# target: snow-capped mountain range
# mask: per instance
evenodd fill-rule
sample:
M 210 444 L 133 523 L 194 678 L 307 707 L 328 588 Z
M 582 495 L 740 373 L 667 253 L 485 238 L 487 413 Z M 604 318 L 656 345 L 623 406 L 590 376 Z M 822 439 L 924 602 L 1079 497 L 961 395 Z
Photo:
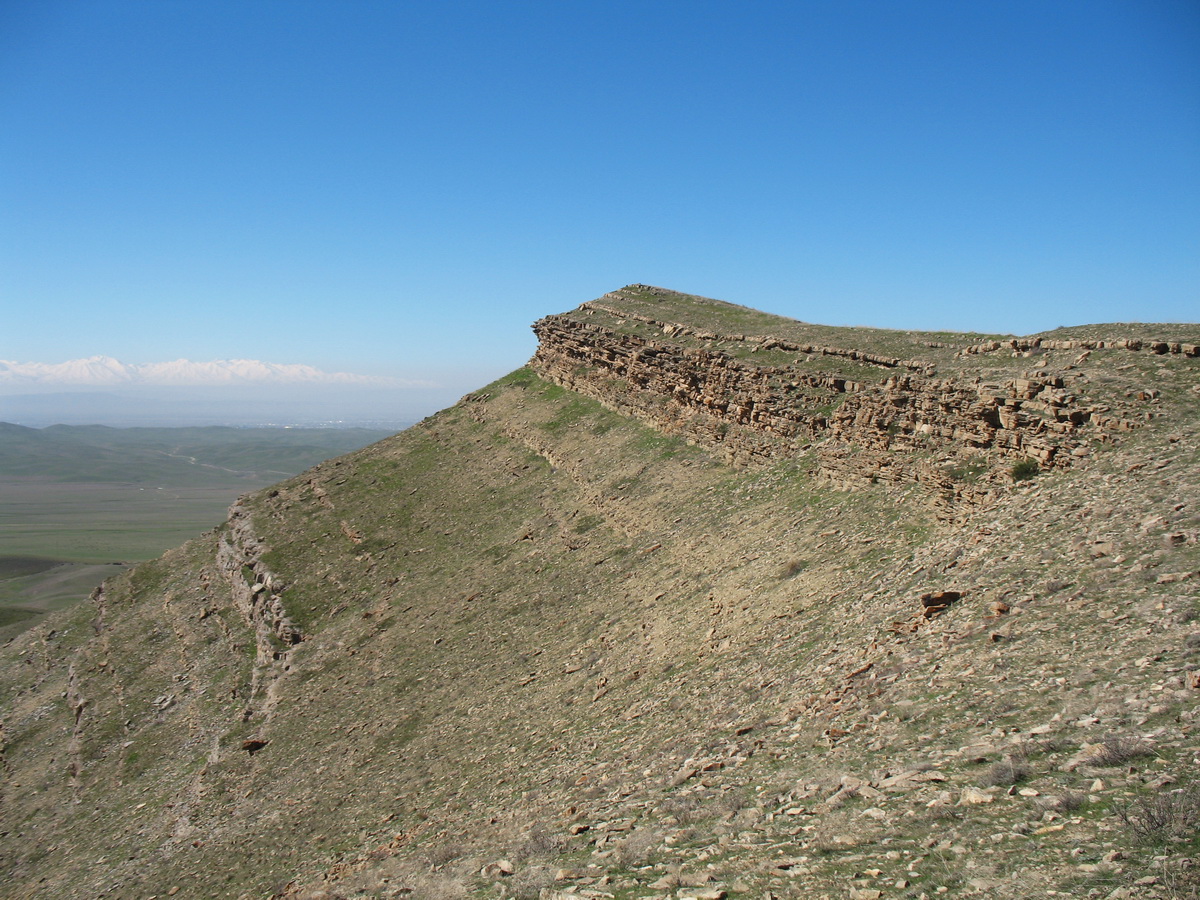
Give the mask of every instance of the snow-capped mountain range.
M 22 363 L 0 360 L 0 387 L 65 385 L 118 387 L 137 386 L 305 385 L 325 384 L 388 387 L 416 386 L 422 383 L 380 376 L 367 376 L 341 372 L 329 373 L 304 364 L 280 364 L 243 359 L 196 362 L 185 359 L 138 365 L 127 364 L 106 356 L 95 356 L 61 363 Z

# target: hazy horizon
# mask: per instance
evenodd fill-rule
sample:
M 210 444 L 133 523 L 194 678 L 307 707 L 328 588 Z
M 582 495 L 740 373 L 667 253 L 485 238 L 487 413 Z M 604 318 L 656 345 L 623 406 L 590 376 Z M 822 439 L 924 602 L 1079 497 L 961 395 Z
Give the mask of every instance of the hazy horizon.
M 377 389 L 301 388 L 249 391 L 244 389 L 140 387 L 122 390 L 84 389 L 16 394 L 0 394 L 0 421 L 39 429 L 52 425 L 104 425 L 112 427 L 170 427 L 224 425 L 234 426 L 355 427 L 402 429 L 453 403 L 462 395 L 451 388 L 409 389 Z
M 0 420 L 30 427 L 97 424 L 117 427 L 230 425 L 234 426 L 363 427 L 400 429 L 456 402 L 460 397 L 506 373 L 475 368 L 436 373 L 423 380 L 323 371 L 307 365 L 270 363 L 259 360 L 175 361 L 164 363 L 127 364 L 103 355 L 53 364 L 0 361 Z

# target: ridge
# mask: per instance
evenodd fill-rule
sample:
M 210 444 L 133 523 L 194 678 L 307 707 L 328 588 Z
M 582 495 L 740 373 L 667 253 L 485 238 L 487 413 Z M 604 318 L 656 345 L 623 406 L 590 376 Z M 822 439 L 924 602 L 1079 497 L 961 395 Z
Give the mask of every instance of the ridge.
M 1083 369 L 1092 352 L 1127 351 L 1200 358 L 1198 344 L 1137 338 L 1094 340 L 1013 339 L 978 342 L 978 335 L 938 335 L 937 342 L 920 334 L 851 330 L 891 349 L 903 344 L 936 355 L 922 360 L 781 338 L 831 335 L 831 329 L 798 323 L 729 304 L 643 285 L 631 285 L 567 314 L 544 317 L 533 326 L 540 342 L 530 365 L 542 376 L 709 448 L 737 466 L 778 459 L 822 443 L 818 472 L 843 487 L 881 480 L 922 483 L 950 516 L 958 506 L 987 498 L 987 486 L 1004 482 L 1013 463 L 1028 458 L 1042 469 L 1066 467 L 1151 417 L 1158 392 L 1130 385 L 1123 393 L 1107 386 L 1099 391 Z M 712 330 L 717 321 L 765 330 L 755 334 Z M 1041 356 L 1035 367 L 1013 366 L 1036 352 Z M 965 467 L 972 472 L 969 486 L 954 476 Z M 1002 350 L 1010 356 L 1008 366 L 993 357 Z

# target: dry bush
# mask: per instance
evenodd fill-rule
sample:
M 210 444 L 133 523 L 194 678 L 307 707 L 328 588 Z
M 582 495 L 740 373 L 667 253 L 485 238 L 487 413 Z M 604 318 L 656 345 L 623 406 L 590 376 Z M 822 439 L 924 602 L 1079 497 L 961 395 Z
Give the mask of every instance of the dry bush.
M 1101 767 L 1119 766 L 1132 759 L 1152 755 L 1154 751 L 1150 745 L 1138 737 L 1118 734 L 1110 734 L 1105 736 L 1102 744 L 1088 761 L 1090 765 Z
M 948 802 L 939 802 L 928 807 L 924 817 L 929 824 L 943 824 L 954 821 L 961 821 L 964 817 L 963 812 Z
M 1043 795 L 1033 799 L 1033 806 L 1040 811 L 1067 812 L 1079 809 L 1087 802 L 1087 796 L 1077 791 L 1066 790 L 1060 795 Z
M 1037 748 L 1041 753 L 1051 754 L 1063 752 L 1072 746 L 1071 742 L 1064 736 L 1055 736 L 1044 740 L 1039 743 Z
M 1024 763 L 1011 757 L 1006 757 L 993 765 L 977 779 L 979 786 L 985 788 L 994 786 L 1007 787 L 1017 784 L 1027 779 L 1031 773 L 1031 769 Z
M 645 828 L 636 830 L 619 842 L 616 848 L 616 860 L 622 867 L 627 868 L 642 865 L 648 862 L 654 850 L 661 841 L 661 835 L 657 831 Z
M 722 818 L 732 820 L 738 813 L 749 805 L 749 801 L 743 793 L 736 791 L 729 791 L 724 793 L 713 802 L 712 806 Z
M 412 875 L 402 880 L 399 885 L 390 889 L 390 893 L 377 895 L 381 896 L 394 896 L 419 897 L 423 900 L 465 900 L 468 895 L 464 882 L 458 878 L 438 873 Z
M 541 824 L 536 824 L 529 832 L 523 844 L 512 853 L 513 858 L 520 860 L 533 858 L 538 859 L 543 859 L 555 856 L 562 852 L 566 844 L 564 838 L 560 835 L 553 834 L 545 829 Z
M 1087 796 L 1082 792 L 1071 790 L 1065 790 L 1061 796 L 1061 808 L 1065 811 L 1073 811 L 1078 809 L 1085 805 L 1087 801 Z
M 532 866 L 519 870 L 508 882 L 508 886 L 515 900 L 538 900 L 548 888 L 552 886 L 554 882 L 553 872 L 549 868 Z
M 1194 839 L 1200 824 L 1200 788 L 1191 788 L 1159 793 L 1152 796 L 1142 796 L 1133 801 L 1116 806 L 1114 812 L 1120 822 L 1135 839 L 1142 843 L 1156 845 Z
M 681 794 L 669 798 L 663 802 L 660 808 L 666 815 L 673 816 L 681 826 L 694 825 L 712 818 L 712 811 L 705 808 L 701 797 L 695 794 Z
M 1159 878 L 1160 884 L 1159 895 L 1166 900 L 1200 900 L 1200 868 L 1194 859 L 1183 857 L 1160 857 L 1155 860 L 1155 865 L 1152 870 Z
M 793 559 L 783 566 L 779 576 L 782 581 L 796 576 L 804 571 L 807 567 L 807 561 L 800 559 Z
M 437 869 L 456 859 L 461 858 L 464 854 L 464 850 L 460 845 L 452 843 L 445 843 L 432 847 L 425 855 L 425 859 L 431 869 Z

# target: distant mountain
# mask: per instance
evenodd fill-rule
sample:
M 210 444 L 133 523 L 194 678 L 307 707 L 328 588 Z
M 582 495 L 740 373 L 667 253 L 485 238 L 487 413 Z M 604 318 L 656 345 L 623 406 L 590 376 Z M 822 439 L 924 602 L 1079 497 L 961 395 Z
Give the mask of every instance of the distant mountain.
M 423 382 L 378 376 L 370 376 L 341 372 L 326 372 L 311 366 L 299 364 L 282 364 L 243 359 L 197 362 L 185 359 L 137 365 L 124 363 L 111 357 L 100 355 L 61 363 L 19 362 L 0 360 L 0 386 L 77 385 L 99 386 L 152 385 L 225 385 L 248 384 L 262 385 L 309 384 L 364 385 L 383 387 L 421 386 Z

